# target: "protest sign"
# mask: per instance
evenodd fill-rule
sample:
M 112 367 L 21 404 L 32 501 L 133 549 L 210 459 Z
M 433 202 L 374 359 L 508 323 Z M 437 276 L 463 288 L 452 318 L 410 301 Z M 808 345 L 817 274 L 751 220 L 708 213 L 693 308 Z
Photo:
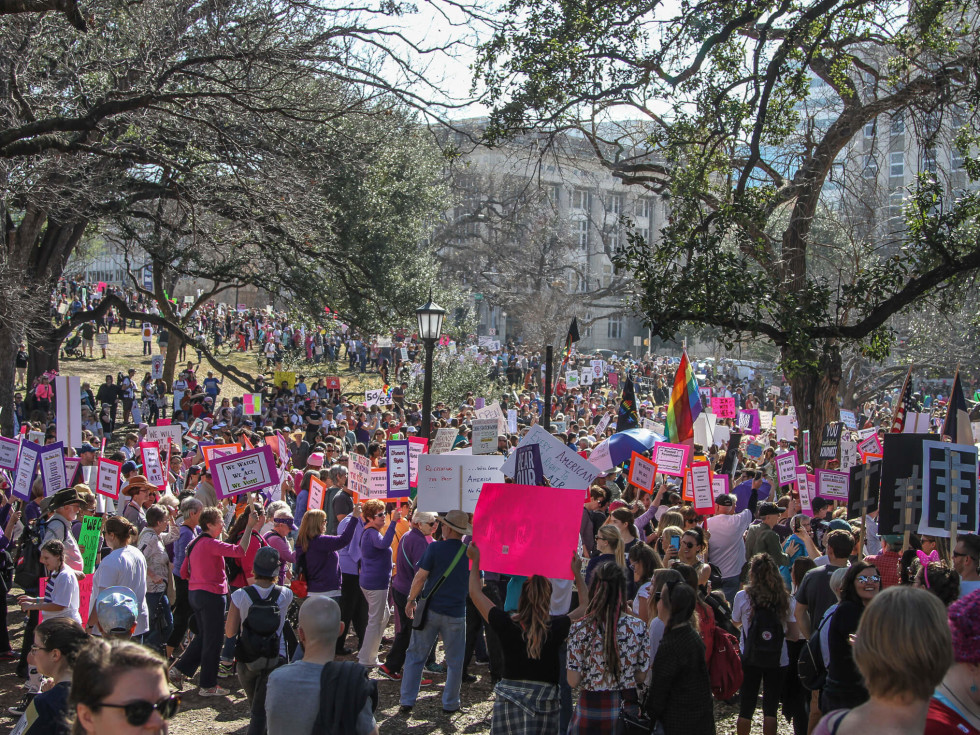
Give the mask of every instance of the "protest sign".
M 652 494 L 652 489 L 654 484 L 657 471 L 657 465 L 642 455 L 634 451 L 632 454 L 628 478 L 629 483 Z
M 416 437 L 411 437 L 408 439 L 409 445 L 409 455 L 410 483 L 413 487 L 417 485 L 418 464 L 418 460 L 421 455 L 425 453 L 428 445 L 428 439 Z
M 842 470 L 848 470 L 858 463 L 858 455 L 856 442 L 848 440 L 841 440 L 840 447 L 840 457 L 839 468 Z
M 348 486 L 352 489 L 354 493 L 363 497 L 367 496 L 371 470 L 370 459 L 366 456 L 355 453 L 350 453 L 348 463 Z M 387 485 L 385 489 L 387 492 Z
M 886 433 L 884 437 L 878 525 L 879 534 L 894 534 L 917 533 L 922 508 L 923 442 L 937 439 L 935 434 Z
M 579 386 L 579 374 L 577 370 L 568 370 L 565 375 L 566 385 L 569 389 L 576 388 Z
M 797 467 L 795 473 L 796 478 L 795 483 L 799 499 L 800 511 L 805 515 L 809 517 L 813 516 L 811 501 L 810 490 L 807 480 L 806 467 Z
M 167 425 L 148 426 L 146 432 L 146 441 L 156 443 L 162 452 L 167 446 L 170 441 L 178 452 L 182 450 L 182 427 L 178 424 L 169 424 Z
M 20 442 L 14 439 L 10 439 L 5 437 L 0 437 L 0 469 L 11 471 L 15 471 L 20 448 Z
M 544 474 L 553 487 L 579 489 L 588 489 L 600 471 L 595 465 L 579 456 L 578 454 L 549 433 L 541 425 L 533 425 L 519 442 L 518 447 L 537 443 L 539 447 Z M 517 458 L 512 454 L 503 465 L 501 470 L 506 477 L 513 477 Z
M 471 435 L 472 439 L 471 444 L 474 455 L 490 454 L 496 451 L 497 447 L 498 426 L 498 422 L 496 418 L 487 418 L 485 419 L 474 419 L 472 423 Z
M 840 412 L 840 421 L 848 428 L 854 430 L 858 428 L 855 414 L 853 411 L 841 409 Z
M 536 574 L 555 579 L 572 579 L 571 561 L 577 547 L 582 511 L 580 503 L 570 501 L 567 491 L 559 488 L 496 483 L 487 483 L 475 508 L 473 526 L 473 540 L 480 552 L 482 570 L 505 574 L 530 576 Z M 542 525 L 534 513 L 527 513 L 527 507 L 549 508 L 548 524 Z
M 862 517 L 862 522 L 866 517 L 867 513 L 877 507 L 880 490 L 880 486 L 882 463 L 878 461 L 854 466 L 850 469 L 847 518 Z
M 612 418 L 612 413 L 607 412 L 602 417 L 597 425 L 596 430 L 596 436 L 601 437 L 604 433 Z
M 101 346 L 108 346 L 109 342 L 109 336 L 107 332 L 99 332 L 96 336 L 96 343 Z
M 498 433 L 502 434 L 506 432 L 506 418 L 498 402 L 496 400 L 491 404 L 475 410 L 475 418 L 480 419 L 486 419 L 493 418 L 497 420 L 498 424 Z
M 324 383 L 325 387 L 329 390 L 341 390 L 341 378 L 336 376 L 324 378 Z
M 603 376 L 604 371 L 603 369 L 604 365 L 604 361 L 600 359 L 594 359 L 589 361 L 592 369 L 593 377 L 600 380 Z
M 77 472 L 81 462 L 81 459 L 77 457 L 64 457 L 63 459 L 65 476 L 65 487 L 71 487 L 76 484 L 75 479 Z
M 409 463 L 409 444 L 407 440 L 391 440 L 386 443 L 386 469 L 388 481 L 386 497 L 391 498 L 409 497 L 411 490 Z
M 730 482 L 730 476 L 719 473 L 712 476 L 712 493 L 714 498 L 729 492 Z
M 164 363 L 165 359 L 163 355 L 153 355 L 151 358 L 151 380 L 160 380 L 163 378 L 164 370 Z
M 261 393 L 247 393 L 242 396 L 243 414 L 246 415 L 256 415 L 261 413 Z
M 684 445 L 665 442 L 658 442 L 654 444 L 653 455 L 653 460 L 657 467 L 657 471 L 663 474 L 683 478 L 685 469 L 689 463 L 691 447 Z
M 711 399 L 711 411 L 720 419 L 726 419 L 730 418 L 734 419 L 736 416 L 736 403 L 734 397 L 713 396 Z
M 121 471 L 121 462 L 113 461 L 99 457 L 97 460 L 96 471 L 96 493 L 108 497 L 114 500 L 118 500 Z
M 606 375 L 610 387 L 617 388 L 619 385 L 619 374 L 615 372 L 611 372 Z
M 579 381 L 581 385 L 586 387 L 592 385 L 594 381 L 594 376 L 591 370 L 586 370 L 581 373 L 579 377 Z
M 876 432 L 858 442 L 857 442 L 857 449 L 862 455 L 871 454 L 882 454 L 882 445 Z
M 838 446 L 841 436 L 841 431 L 843 424 L 834 422 L 825 425 L 823 429 L 818 456 L 818 460 L 828 460 L 837 458 Z
M 792 442 L 795 437 L 794 425 L 795 423 L 793 417 L 786 415 L 777 415 L 774 419 L 777 441 L 783 441 Z
M 429 453 L 432 454 L 444 454 L 450 452 L 458 435 L 458 430 L 454 428 L 440 428 L 436 430 L 436 435 Z
M 763 445 L 756 442 L 751 442 L 746 445 L 745 451 L 747 456 L 754 459 L 757 459 L 761 457 L 763 453 Z
M 382 500 L 386 499 L 388 490 L 387 469 L 381 468 L 379 469 L 370 469 L 368 478 L 367 489 L 365 495 L 361 496 L 361 500 L 368 500 L 373 499 Z
M 746 433 L 756 436 L 761 433 L 761 423 L 758 409 L 745 409 L 738 412 L 737 425 L 739 429 Z
M 263 446 L 254 449 L 222 457 L 215 456 L 211 463 L 211 474 L 217 497 L 221 499 L 259 490 L 279 484 L 279 477 L 271 447 Z
M 12 486 L 12 494 L 26 502 L 30 501 L 30 494 L 34 480 L 38 457 L 42 447 L 30 441 L 24 441 L 21 447 L 18 463 Z
M 164 473 L 161 461 L 160 448 L 154 443 L 140 442 L 140 450 L 142 457 L 143 469 L 143 473 L 149 483 L 160 488 L 164 483 Z M 205 454 L 206 460 L 208 455 Z
M 507 409 L 507 431 L 511 434 L 516 434 L 518 431 L 517 417 L 518 413 L 516 409 Z
M 375 405 L 383 406 L 388 405 L 393 405 L 393 400 L 389 392 L 388 392 L 383 389 L 377 389 L 373 390 L 366 390 L 364 405 L 368 407 Z
M 42 447 L 45 437 L 44 431 L 39 431 L 29 430 L 27 433 L 28 440 L 37 445 Z
M 523 447 L 519 447 L 516 451 L 514 483 L 521 485 L 527 485 L 538 486 L 543 485 L 544 477 L 539 446 L 534 444 Z
M 552 422 L 552 428 L 556 434 L 562 435 L 567 432 L 567 422 L 564 420 L 557 420 Z
M 41 474 L 45 497 L 49 496 L 66 487 L 66 482 L 64 464 L 64 453 L 62 441 L 42 447 L 38 453 L 37 461 Z
M 82 442 L 81 403 L 80 380 L 78 376 L 59 376 L 54 377 L 54 385 L 56 409 L 56 438 L 67 447 L 79 447 Z
M 795 474 L 797 463 L 797 456 L 795 451 L 790 451 L 775 457 L 777 473 L 777 482 L 780 486 L 794 482 L 796 478 Z
M 840 501 L 846 501 L 848 497 L 849 487 L 849 473 L 845 472 L 820 469 L 816 469 L 816 480 L 817 496 L 825 498 Z
M 803 463 L 809 465 L 811 461 L 810 451 L 811 453 L 810 444 L 810 431 L 806 430 L 801 433 L 802 455 L 802 459 Z
M 693 496 L 695 510 L 701 514 L 711 514 L 714 510 L 714 500 L 711 468 L 709 462 L 693 462 L 690 468 L 690 485 Z
M 907 412 L 902 433 L 913 433 L 920 434 L 929 432 L 931 423 L 931 415 L 928 411 L 923 413 L 911 412 Z
M 289 390 L 295 390 L 296 382 L 296 373 L 293 371 L 274 371 L 274 385 L 278 390 L 282 385 L 285 382 Z
M 698 392 L 700 396 L 702 405 L 706 407 L 710 406 L 710 402 L 712 395 L 712 390 L 710 387 L 702 386 L 698 386 Z
M 325 482 L 315 476 L 311 476 L 310 481 L 307 509 L 307 511 L 317 509 L 322 510 L 327 487 Z
M 104 516 L 83 516 L 81 520 L 81 530 L 79 534 L 78 543 L 82 553 L 84 574 L 94 574 L 96 562 L 101 546 L 101 534 L 104 520 Z
M 978 508 L 977 473 L 978 451 L 976 446 L 937 441 L 924 441 L 923 448 L 922 512 L 918 528 L 919 534 L 947 537 L 951 539 L 951 545 L 955 543 L 958 534 L 974 534 L 978 532 Z
M 716 424 L 713 433 L 713 443 L 721 447 L 726 445 L 730 441 L 731 435 L 731 428 L 722 424 Z
M 94 574 L 86 574 L 78 580 L 79 594 L 79 606 L 78 611 L 81 618 L 83 627 L 87 626 L 92 599 L 93 591 Z M 47 578 L 41 578 L 39 581 L 39 595 L 43 600 L 46 590 Z M 39 622 L 44 622 L 44 614 L 42 611 L 39 616 Z
M 765 411 L 761 410 L 758 412 L 760 423 L 761 432 L 769 431 L 773 426 L 774 415 L 772 411 Z
M 424 455 L 420 458 L 417 503 L 420 510 L 432 512 L 447 512 L 454 509 L 473 512 L 484 483 L 498 483 L 503 481 L 503 474 L 500 470 L 504 458 L 499 455 L 477 456 L 457 454 L 444 455 Z
M 694 443 L 700 446 L 707 451 L 714 442 L 714 431 L 716 424 L 716 419 L 714 415 L 709 412 L 705 411 L 698 416 L 694 423 Z M 649 429 L 655 433 L 661 433 L 656 431 L 656 422 L 650 421 Z
M 604 472 L 612 469 L 613 467 L 608 439 L 599 443 L 591 452 L 587 457 L 588 461 L 601 471 Z
M 242 445 L 235 444 L 208 445 L 200 447 L 205 460 L 205 464 L 209 469 L 213 458 L 229 456 L 242 451 Z M 280 437 L 276 437 L 276 450 L 282 442 Z

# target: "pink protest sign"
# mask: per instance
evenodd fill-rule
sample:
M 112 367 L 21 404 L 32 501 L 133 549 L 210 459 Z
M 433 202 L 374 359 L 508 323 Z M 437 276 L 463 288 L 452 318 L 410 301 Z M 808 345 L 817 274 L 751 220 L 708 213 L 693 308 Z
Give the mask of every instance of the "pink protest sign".
M 717 418 L 723 419 L 736 417 L 736 403 L 734 397 L 729 397 L 713 396 L 711 399 L 711 411 L 715 414 Z
M 795 451 L 790 451 L 775 457 L 778 485 L 790 484 L 796 480 L 797 457 Z
M 121 468 L 121 462 L 113 461 L 99 457 L 97 460 L 96 481 L 96 492 L 114 500 L 118 500 Z
M 473 539 L 481 553 L 481 569 L 505 574 L 530 576 L 536 574 L 551 578 L 572 579 L 571 561 L 577 547 L 582 511 L 580 494 L 567 489 L 510 484 L 485 483 L 476 505 L 473 524 Z M 548 508 L 548 523 L 543 525 L 535 515 L 527 512 L 527 507 Z
M 688 466 L 691 450 L 691 446 L 662 442 L 657 442 L 654 446 L 653 459 L 657 467 L 657 471 L 663 474 L 678 477 L 684 477 L 684 470 Z
M 721 473 L 712 475 L 712 493 L 715 499 L 722 494 L 726 494 L 729 492 L 730 482 L 730 477 L 726 474 L 719 474 Z
M 850 477 L 849 472 L 845 472 L 829 470 L 816 469 L 816 478 L 817 496 L 830 499 L 847 502 L 848 498 Z
M 94 574 L 88 574 L 78 580 L 79 592 L 79 613 L 82 620 L 83 627 L 87 625 L 92 598 L 93 590 Z M 43 599 L 45 592 L 47 579 L 42 577 L 39 581 L 39 596 Z M 45 618 L 42 611 L 39 618 L 42 623 Z
M 619 383 L 619 377 L 618 373 L 612 372 L 608 374 L 608 382 L 611 387 L 618 387 Z
M 427 439 L 416 437 L 411 437 L 408 439 L 409 445 L 409 459 L 410 483 L 413 488 L 417 485 L 417 481 L 419 462 L 419 457 L 427 451 L 428 443 Z
M 812 504 L 812 498 L 810 492 L 810 487 L 807 478 L 806 467 L 796 467 L 796 483 L 797 491 L 799 495 L 800 507 L 802 513 L 809 517 L 813 517 Z
M 326 483 L 315 477 L 311 477 L 308 503 L 307 510 L 322 510 L 324 498 L 326 493 Z
M 279 485 L 279 475 L 271 448 L 266 445 L 258 448 L 223 457 L 213 457 L 211 464 L 212 478 L 218 500 Z
M 242 396 L 243 410 L 243 415 L 256 415 L 261 413 L 261 394 L 253 393 L 247 393 Z

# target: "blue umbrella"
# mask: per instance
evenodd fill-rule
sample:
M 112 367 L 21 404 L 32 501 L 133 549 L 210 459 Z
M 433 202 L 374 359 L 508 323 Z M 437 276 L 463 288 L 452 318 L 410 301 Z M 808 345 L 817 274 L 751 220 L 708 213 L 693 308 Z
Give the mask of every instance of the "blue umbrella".
M 631 458 L 634 451 L 642 454 L 652 448 L 656 442 L 665 442 L 665 437 L 648 430 L 640 428 L 635 428 L 614 434 L 608 439 L 609 455 L 613 466 L 628 462 Z

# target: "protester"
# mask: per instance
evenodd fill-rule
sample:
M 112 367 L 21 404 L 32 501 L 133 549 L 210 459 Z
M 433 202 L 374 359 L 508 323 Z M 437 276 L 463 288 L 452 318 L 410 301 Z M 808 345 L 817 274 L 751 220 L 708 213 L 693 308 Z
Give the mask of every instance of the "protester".
M 297 536 L 297 565 L 305 575 L 309 596 L 341 597 L 341 568 L 337 552 L 351 543 L 358 525 L 355 521 L 361 517 L 362 509 L 358 504 L 352 513 L 355 522 L 348 523 L 339 536 L 323 534 L 327 524 L 327 517 L 323 510 L 315 509 L 307 511 L 304 515 Z
M 731 606 L 741 583 L 740 576 L 742 567 L 745 561 L 745 550 L 744 535 L 752 521 L 754 509 L 746 509 L 736 513 L 736 497 L 731 494 L 721 494 L 715 500 L 715 515 L 706 520 L 705 527 L 710 534 L 711 539 L 707 554 L 707 560 L 718 567 L 721 577 L 721 591 Z
M 69 720 L 69 697 L 73 666 L 80 651 L 90 639 L 78 622 L 69 618 L 48 618 L 38 625 L 34 632 L 34 643 L 32 651 L 38 670 L 49 682 L 48 686 L 34 697 L 23 716 L 22 721 L 14 729 L 15 735 L 68 735 L 71 731 Z
M 176 600 L 172 609 L 173 628 L 166 647 L 168 660 L 172 657 L 174 652 L 180 645 L 187 631 L 188 624 L 192 614 L 189 599 L 188 581 L 181 572 L 187 547 L 200 532 L 198 525 L 203 505 L 196 497 L 187 497 L 181 502 L 180 511 L 182 521 L 177 539 L 174 543 L 172 570 L 174 575 Z
M 980 536 L 973 534 L 960 535 L 952 552 L 954 569 L 960 575 L 960 594 L 964 596 L 980 589 Z
M 934 561 L 923 563 L 918 559 L 913 563 L 915 570 L 913 586 L 926 590 L 935 595 L 947 606 L 960 597 L 960 582 L 958 573 L 949 565 L 944 562 Z
M 356 662 L 334 662 L 338 636 L 343 628 L 339 605 L 331 598 L 311 598 L 300 608 L 298 636 L 304 650 L 304 659 L 278 668 L 269 675 L 266 696 L 266 720 L 269 735 L 292 735 L 296 733 L 329 732 L 353 733 L 357 735 L 376 735 L 379 731 L 373 715 L 378 702 L 377 685 L 367 677 L 367 670 Z
M 139 605 L 132 590 L 125 587 L 117 586 L 104 589 L 95 597 L 93 609 L 90 615 L 95 617 L 97 633 L 105 638 L 128 640 L 132 638 L 139 618 Z
M 895 586 L 876 595 L 867 605 L 854 636 L 853 659 L 861 675 L 862 684 L 869 700 L 848 710 L 829 711 L 814 731 L 814 735 L 865 735 L 869 733 L 896 733 L 900 735 L 920 735 L 924 731 L 931 698 L 953 661 L 951 635 L 945 607 L 936 597 L 914 588 Z
M 362 508 L 364 528 L 360 541 L 361 552 L 360 588 L 368 604 L 368 621 L 357 660 L 366 667 L 381 666 L 378 656 L 381 640 L 389 619 L 388 594 L 392 568 L 392 558 L 391 547 L 400 514 L 396 508 L 392 513 L 392 520 L 385 534 L 380 533 L 385 521 L 385 503 L 379 500 L 368 500 Z
M 642 542 L 630 548 L 629 557 L 633 572 L 633 581 L 637 591 L 632 604 L 633 614 L 640 618 L 644 623 L 648 623 L 651 617 L 657 612 L 651 598 L 651 583 L 656 570 L 663 568 L 663 564 L 659 556 L 653 548 Z
M 149 613 L 146 600 L 147 594 L 147 570 L 145 557 L 130 544 L 136 540 L 136 530 L 134 525 L 121 516 L 113 516 L 104 523 L 104 534 L 107 546 L 112 550 L 101 562 L 97 568 L 93 580 L 93 599 L 97 598 L 100 592 L 106 588 L 120 586 L 132 590 L 140 608 L 135 635 L 142 636 L 149 631 Z M 88 625 L 89 631 L 95 633 L 95 617 L 90 615 Z
M 975 591 L 963 596 L 948 607 L 948 615 L 954 661 L 933 694 L 930 702 L 924 735 L 945 735 L 953 732 L 974 735 L 980 732 L 980 633 L 980 591 Z
M 17 602 L 23 611 L 44 611 L 46 619 L 68 618 L 80 624 L 82 620 L 79 609 L 80 602 L 78 581 L 73 571 L 67 567 L 64 545 L 60 541 L 52 540 L 45 543 L 41 548 L 40 559 L 47 573 L 47 580 L 44 597 L 32 597 L 28 595 L 22 595 L 17 598 Z
M 626 565 L 626 559 L 621 535 L 617 527 L 610 525 L 604 525 L 596 531 L 595 541 L 597 554 L 590 559 L 585 574 L 587 584 L 591 585 L 592 576 L 596 568 L 603 563 L 612 562 L 625 571 Z
M 146 524 L 137 541 L 138 548 L 144 555 L 147 579 L 146 603 L 148 611 L 148 632 L 144 644 L 161 653 L 165 653 L 165 644 L 169 639 L 174 627 L 172 610 L 168 594 L 172 578 L 171 563 L 165 547 L 179 539 L 180 531 L 174 524 L 172 515 L 165 505 L 155 504 L 146 509 Z

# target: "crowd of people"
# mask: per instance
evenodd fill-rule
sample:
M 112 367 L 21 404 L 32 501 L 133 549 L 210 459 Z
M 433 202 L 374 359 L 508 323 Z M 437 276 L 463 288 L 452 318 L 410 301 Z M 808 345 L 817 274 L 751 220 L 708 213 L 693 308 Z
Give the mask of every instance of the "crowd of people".
M 389 402 L 371 406 L 320 379 L 276 386 L 259 377 L 252 391 L 263 394 L 262 411 L 246 414 L 242 396 L 190 361 L 170 386 L 130 373 L 82 390 L 84 444 L 67 450 L 81 462 L 68 487 L 46 497 L 39 477 L 26 504 L 11 500 L 8 477 L 0 511 L 0 549 L 10 550 L 17 572 L 5 587 L 25 616 L 20 652 L 0 637 L 0 654 L 26 682 L 15 733 L 119 733 L 165 727 L 187 697 L 228 697 L 236 679 L 248 699 L 249 733 L 377 732 L 378 682 L 396 682 L 400 717 L 412 718 L 422 690 L 442 679 L 441 706 L 448 716 L 465 708 L 476 665 L 485 665 L 494 691 L 491 733 L 715 733 L 717 701 L 736 707 L 738 735 L 751 733 L 757 708 L 762 710 L 762 733 L 776 734 L 781 716 L 796 735 L 863 732 L 980 733 L 980 537 L 878 536 L 873 508 L 863 524 L 840 503 L 817 497 L 806 516 L 794 487 L 775 482 L 775 456 L 794 442 L 767 437 L 762 455 L 727 457 L 726 446 L 699 447 L 716 472 L 731 472 L 731 492 L 718 495 L 711 514 L 698 514 L 671 478 L 660 476 L 649 493 L 629 483 L 621 465 L 599 474 L 583 504 L 578 549 L 568 557 L 569 579 L 510 576 L 482 569 L 470 513 L 425 513 L 408 498 L 390 502 L 358 499 L 348 481 L 350 458 L 360 454 L 376 469 L 385 465 L 385 443 L 421 432 L 421 406 L 406 398 L 417 348 L 397 335 L 373 357 L 378 372 L 394 371 Z M 554 435 L 584 457 L 611 434 L 628 368 L 635 378 L 641 419 L 662 420 L 674 364 L 667 358 L 610 362 L 588 387 L 559 383 L 550 415 Z M 535 357 L 507 345 L 484 359 L 500 370 L 503 384 L 493 399 L 516 412 L 516 426 L 498 436 L 497 453 L 509 455 L 545 412 Z M 220 499 L 202 450 L 207 443 L 273 447 L 281 480 L 267 492 Z M 266 344 L 306 348 L 303 332 L 254 311 L 203 326 L 245 350 Z M 716 395 L 735 396 L 739 406 L 783 412 L 792 404 L 788 389 L 741 379 L 701 364 Z M 139 449 L 151 425 L 164 416 L 181 427 L 185 443 L 170 452 L 163 483 L 149 482 Z M 469 446 L 479 395 L 433 407 L 430 441 L 439 428 L 456 428 L 455 448 Z M 122 464 L 119 502 L 93 492 L 95 466 L 106 438 L 105 457 Z M 51 393 L 35 394 L 18 419 L 55 442 Z M 366 370 L 365 341 L 337 339 L 322 354 Z M 97 551 L 80 547 L 84 516 L 103 518 Z M 884 395 L 860 413 L 861 426 L 877 426 L 894 396 Z M 62 316 L 91 306 L 90 294 L 70 292 Z M 571 358 L 567 369 L 591 370 L 591 358 Z M 314 483 L 325 485 L 318 507 L 309 506 Z

